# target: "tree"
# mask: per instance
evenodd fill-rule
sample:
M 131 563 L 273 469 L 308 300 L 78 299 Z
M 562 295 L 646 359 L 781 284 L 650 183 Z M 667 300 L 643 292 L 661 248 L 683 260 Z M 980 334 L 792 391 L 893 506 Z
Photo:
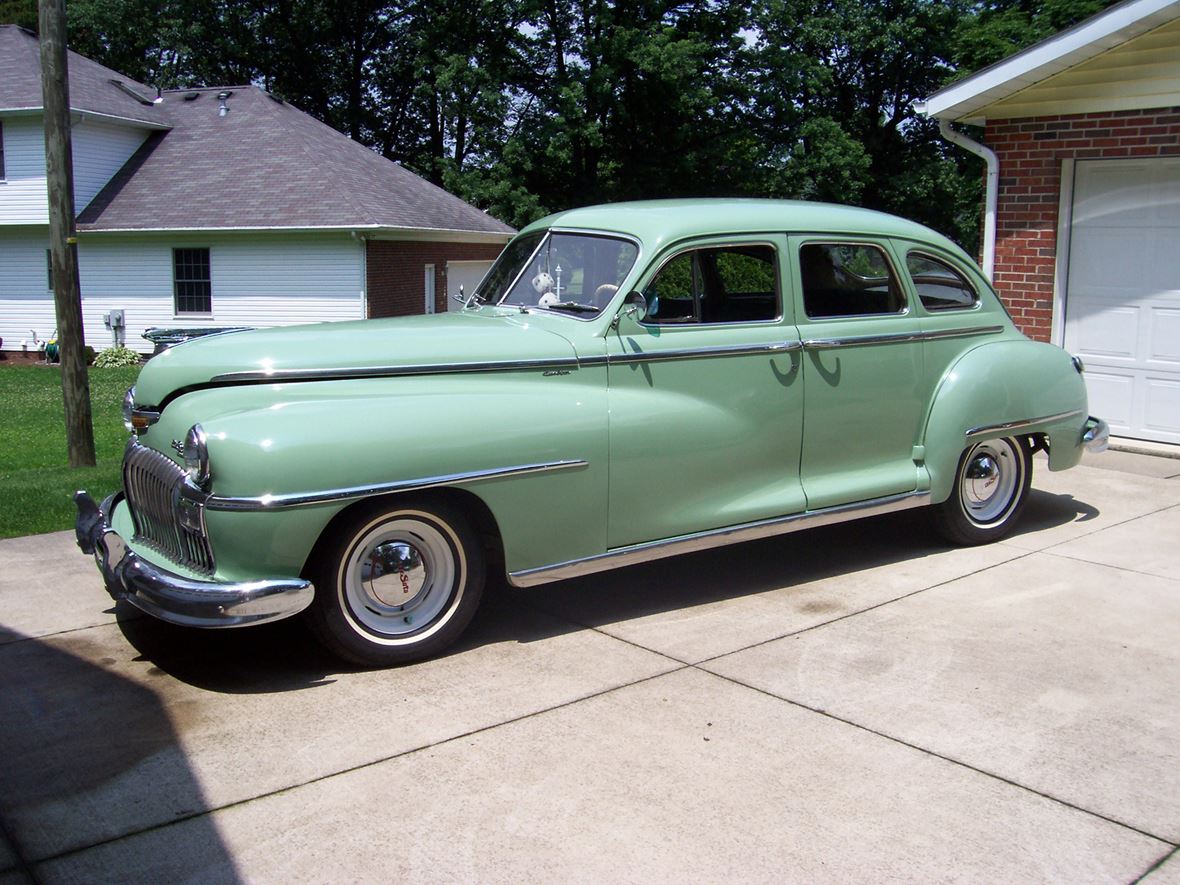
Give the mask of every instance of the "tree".
M 914 113 L 911 103 L 936 91 L 955 69 L 946 37 L 967 8 L 956 0 L 885 0 L 870 5 L 855 0 L 763 0 L 756 7 L 755 22 L 759 38 L 754 54 L 759 86 L 756 103 L 763 110 L 757 121 L 768 150 L 763 165 L 764 188 L 773 194 L 860 204 L 919 219 L 951 235 L 970 235 L 970 222 L 963 215 L 963 205 L 971 203 L 971 169 L 943 145 L 934 126 Z
M 944 143 L 933 122 L 915 115 L 911 104 L 950 82 L 1110 5 L 1108 0 L 503 0 L 71 0 L 72 47 L 136 79 L 165 86 L 258 84 L 373 149 L 518 226 L 552 210 L 601 201 L 691 195 L 770 195 L 862 204 L 922 220 L 974 249 L 981 173 L 979 160 Z M 9 17 L 23 14 L 33 0 L 0 0 Z

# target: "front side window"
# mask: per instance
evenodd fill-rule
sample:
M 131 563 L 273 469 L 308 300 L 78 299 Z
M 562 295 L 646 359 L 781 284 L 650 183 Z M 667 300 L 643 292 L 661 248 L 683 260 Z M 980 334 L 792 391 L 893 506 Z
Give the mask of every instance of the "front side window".
M 809 243 L 800 247 L 799 258 L 805 310 L 809 318 L 827 318 L 901 313 L 905 307 L 904 297 L 883 250 L 875 245 L 850 243 Z
M 597 315 L 608 305 L 637 258 L 638 248 L 634 243 L 606 236 L 575 233 L 550 232 L 535 239 L 528 235 L 510 244 L 483 284 L 480 294 L 490 303 L 538 308 L 590 317 Z M 505 284 L 512 288 L 497 299 L 497 294 Z M 523 256 L 529 241 L 535 244 L 530 254 Z
M 212 313 L 211 296 L 210 250 L 206 248 L 173 249 L 174 279 L 174 295 L 175 313 L 180 314 L 190 313 L 207 314 Z
M 972 307 L 979 302 L 978 293 L 962 274 L 945 262 L 922 253 L 910 252 L 906 258 L 907 270 L 924 307 L 931 311 Z
M 644 322 L 649 324 L 720 323 L 768 321 L 778 318 L 778 291 L 775 252 L 772 246 L 759 244 L 696 249 L 676 256 L 665 264 L 643 292 L 648 304 L 648 312 Z

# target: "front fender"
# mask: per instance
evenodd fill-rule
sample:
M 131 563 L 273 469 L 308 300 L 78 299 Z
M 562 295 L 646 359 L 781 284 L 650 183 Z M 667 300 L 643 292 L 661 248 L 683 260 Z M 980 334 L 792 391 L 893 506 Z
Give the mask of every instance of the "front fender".
M 938 503 L 950 496 L 960 455 L 969 445 L 985 439 L 1042 432 L 1048 434 L 1050 442 L 1050 470 L 1061 470 L 1077 465 L 1082 453 L 1081 437 L 1088 413 L 1085 385 L 1066 351 L 1053 345 L 1025 340 L 1009 340 L 986 343 L 972 349 L 950 366 L 935 390 L 924 433 L 925 463 L 930 474 L 932 501 Z
M 592 367 L 547 376 L 538 371 L 459 376 L 369 379 L 213 389 L 191 393 L 172 403 L 151 432 L 153 447 L 166 450 L 168 438 L 181 438 L 189 425 L 199 421 L 207 434 L 214 497 L 237 499 L 317 493 L 555 462 L 585 461 L 584 467 L 457 483 L 484 501 L 499 525 L 509 568 L 517 570 L 598 553 L 605 549 L 607 458 L 605 368 Z M 208 524 L 220 570 L 248 557 L 267 558 L 272 569 L 308 552 L 329 519 L 358 497 L 344 496 L 340 501 L 254 512 L 231 512 L 209 506 Z

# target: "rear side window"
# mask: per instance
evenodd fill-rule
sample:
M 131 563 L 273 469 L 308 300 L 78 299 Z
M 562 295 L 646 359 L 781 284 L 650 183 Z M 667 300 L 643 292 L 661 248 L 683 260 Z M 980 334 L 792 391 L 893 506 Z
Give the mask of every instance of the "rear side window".
M 809 318 L 827 318 L 901 313 L 905 307 L 905 301 L 898 282 L 882 249 L 871 244 L 825 243 L 811 243 L 801 246 L 799 256 L 805 310 Z
M 977 291 L 963 275 L 945 262 L 923 253 L 911 252 L 906 257 L 907 270 L 924 308 L 932 311 L 973 307 L 980 300 Z

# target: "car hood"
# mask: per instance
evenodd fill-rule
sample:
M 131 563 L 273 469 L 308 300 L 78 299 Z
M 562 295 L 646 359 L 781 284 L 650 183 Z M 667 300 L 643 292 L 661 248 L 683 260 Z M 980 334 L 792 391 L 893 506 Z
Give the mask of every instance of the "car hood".
M 162 406 L 181 392 L 212 386 L 228 386 L 269 380 L 309 380 L 317 377 L 392 374 L 403 371 L 445 371 L 448 366 L 473 368 L 482 364 L 576 358 L 576 352 L 570 340 L 515 313 L 482 311 L 384 319 L 280 327 L 207 336 L 177 345 L 150 359 L 136 381 L 136 402 L 142 406 Z

